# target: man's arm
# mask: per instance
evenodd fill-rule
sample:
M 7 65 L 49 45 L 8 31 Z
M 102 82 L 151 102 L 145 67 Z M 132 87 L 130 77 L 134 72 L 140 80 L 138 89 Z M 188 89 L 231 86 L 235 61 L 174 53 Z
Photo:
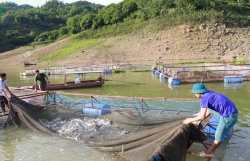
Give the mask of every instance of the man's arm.
M 188 124 L 192 122 L 199 122 L 205 119 L 206 117 L 209 113 L 207 113 L 207 108 L 201 108 L 200 113 L 199 111 L 196 115 L 196 117 L 190 118 L 185 119 L 183 122 L 184 124 Z
M 6 84 L 5 88 L 11 95 L 12 93 L 7 85 Z
M 48 85 L 50 82 L 47 76 L 45 74 L 45 77 L 47 81 Z
M 34 88 L 36 92 L 37 90 L 37 80 L 35 80 L 35 83 Z

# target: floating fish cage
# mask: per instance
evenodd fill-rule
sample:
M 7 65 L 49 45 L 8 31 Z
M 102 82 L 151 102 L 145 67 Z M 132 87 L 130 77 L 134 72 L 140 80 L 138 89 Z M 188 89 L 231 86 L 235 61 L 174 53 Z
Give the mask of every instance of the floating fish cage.
M 242 76 L 225 76 L 224 78 L 224 82 L 227 83 L 234 83 L 243 82 L 243 80 Z
M 172 99 L 160 98 L 137 98 L 131 97 L 115 96 L 111 96 L 99 97 L 97 101 L 97 97 L 90 96 L 90 100 L 88 99 L 89 95 L 85 94 L 77 94 L 77 96 L 85 96 L 88 98 L 70 98 L 62 95 L 58 95 L 56 92 L 48 96 L 48 102 L 55 104 L 60 104 L 65 108 L 79 111 L 81 108 L 81 113 L 87 114 L 102 115 L 113 112 L 111 110 L 126 110 L 136 115 L 138 114 L 141 115 L 141 114 L 149 116 L 169 116 L 182 117 L 191 116 L 197 112 L 194 111 L 195 107 L 199 107 L 199 102 L 195 99 L 188 99 L 186 98 L 183 100 L 179 98 Z M 143 100 L 148 100 L 147 103 Z M 65 92 L 59 92 L 62 94 Z M 69 94 L 68 92 L 64 94 Z M 74 95 L 73 93 L 69 95 Z M 185 110 L 182 109 L 185 107 Z
M 202 80 L 204 82 L 218 82 L 218 81 L 231 83 L 229 82 L 242 82 L 244 77 L 244 81 L 249 81 L 250 79 L 250 65 L 240 65 L 242 66 L 237 65 L 219 64 L 215 64 L 211 63 L 213 64 L 206 64 L 198 66 L 184 66 L 182 65 L 178 66 L 178 65 L 162 67 L 158 65 L 156 69 L 154 67 L 155 73 L 155 75 L 160 75 L 160 77 L 164 76 L 167 78 L 173 77 L 179 79 L 181 83 L 194 83 L 198 82 Z M 157 69 L 162 69 L 160 70 L 156 70 Z

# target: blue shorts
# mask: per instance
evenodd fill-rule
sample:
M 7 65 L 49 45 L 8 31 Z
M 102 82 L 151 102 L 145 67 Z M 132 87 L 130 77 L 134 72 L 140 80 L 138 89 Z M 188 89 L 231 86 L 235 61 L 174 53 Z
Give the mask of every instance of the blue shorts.
M 232 114 L 227 117 L 221 117 L 219 113 L 208 108 L 208 110 L 212 115 L 219 116 L 220 118 L 219 124 L 218 125 L 216 129 L 215 136 L 215 140 L 219 142 L 223 141 L 225 136 L 231 128 L 235 125 L 238 120 L 238 113 Z

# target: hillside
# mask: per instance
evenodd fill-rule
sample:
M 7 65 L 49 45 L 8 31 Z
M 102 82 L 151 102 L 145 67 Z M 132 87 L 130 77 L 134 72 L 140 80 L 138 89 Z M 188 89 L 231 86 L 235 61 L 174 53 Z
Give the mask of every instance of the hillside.
M 74 45 L 70 40 L 71 38 L 64 39 L 51 44 L 34 49 L 30 47 L 24 47 L 4 53 L 0 54 L 0 61 L 1 65 L 18 65 L 27 62 L 42 64 L 65 65 L 70 66 L 92 64 L 119 63 L 132 63 L 151 64 L 161 56 L 164 64 L 175 61 L 183 62 L 204 61 L 210 61 L 214 62 L 222 61 L 231 62 L 235 57 L 248 59 L 249 55 L 250 28 L 228 28 L 223 24 L 212 23 L 214 24 L 203 24 L 196 26 L 192 26 L 184 25 L 176 27 L 172 27 L 164 30 L 153 33 L 145 29 L 135 34 L 129 34 L 122 36 L 115 36 L 103 39 L 100 42 L 85 49 L 83 44 L 79 50 L 59 59 L 43 59 L 49 55 L 59 51 L 63 52 L 66 46 Z M 92 41 L 99 41 L 98 38 Z

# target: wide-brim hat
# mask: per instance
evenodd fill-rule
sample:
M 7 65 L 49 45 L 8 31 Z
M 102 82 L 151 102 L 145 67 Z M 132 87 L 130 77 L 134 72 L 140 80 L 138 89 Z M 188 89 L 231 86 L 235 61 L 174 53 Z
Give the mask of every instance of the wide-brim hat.
M 192 93 L 197 94 L 201 94 L 205 93 L 209 91 L 203 83 L 198 83 L 194 84 L 192 89 L 191 92 Z

